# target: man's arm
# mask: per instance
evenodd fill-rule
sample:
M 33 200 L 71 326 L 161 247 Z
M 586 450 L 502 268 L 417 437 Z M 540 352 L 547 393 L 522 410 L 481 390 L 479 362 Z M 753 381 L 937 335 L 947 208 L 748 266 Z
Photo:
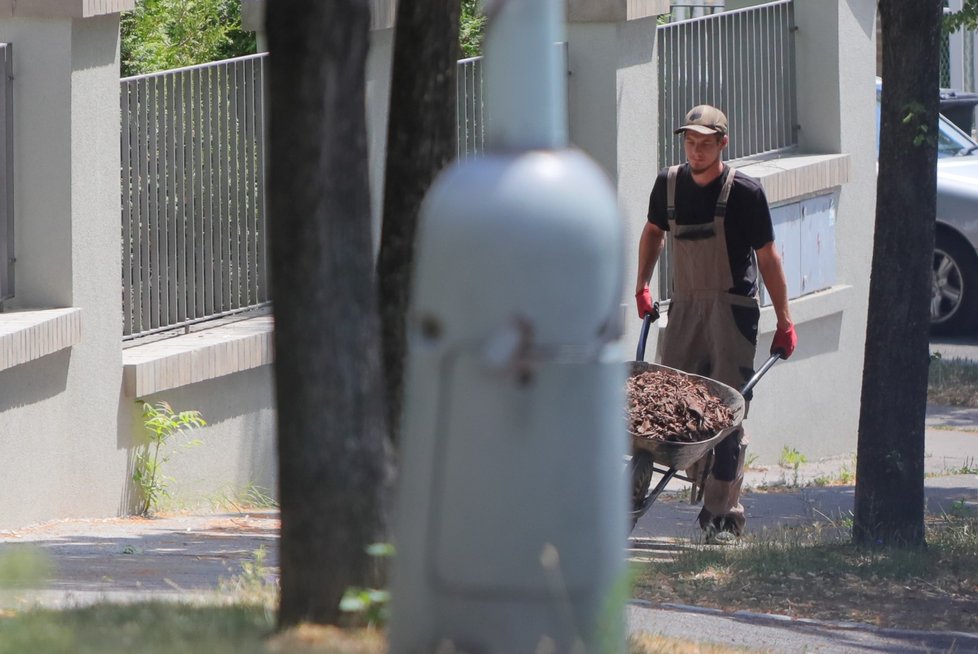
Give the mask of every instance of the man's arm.
M 784 358 L 790 356 L 794 349 L 796 341 L 793 323 L 790 315 L 788 299 L 787 284 L 780 255 L 773 240 L 756 251 L 759 270 L 772 302 L 777 318 L 777 329 L 772 347 L 772 352 L 776 349 L 782 349 L 786 352 Z
M 638 267 L 635 292 L 638 296 L 647 288 L 656 264 L 664 246 L 666 232 L 652 222 L 646 222 L 639 241 Z

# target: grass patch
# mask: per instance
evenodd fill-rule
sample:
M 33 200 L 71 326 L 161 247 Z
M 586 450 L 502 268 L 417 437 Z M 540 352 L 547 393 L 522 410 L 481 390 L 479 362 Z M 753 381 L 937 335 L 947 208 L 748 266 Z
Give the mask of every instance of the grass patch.
M 945 359 L 938 355 L 932 355 L 928 373 L 928 402 L 945 406 L 978 407 L 978 364 L 970 360 L 955 358 Z
M 274 632 L 274 621 L 263 605 L 238 604 L 227 606 L 208 606 L 162 602 L 134 604 L 102 604 L 67 610 L 34 609 L 22 612 L 6 612 L 0 616 L 0 654 L 42 653 L 47 654 L 196 654 L 269 654 L 286 653 L 359 654 L 381 654 L 387 650 L 386 640 L 380 631 L 304 625 L 279 633 Z
M 628 654 L 719 654 L 756 653 L 760 651 L 740 648 L 733 648 L 720 645 L 703 643 L 687 640 L 680 640 L 652 634 L 641 633 L 631 636 L 628 643 Z
M 344 629 L 314 625 L 304 625 L 279 633 L 274 633 L 274 624 L 262 606 L 208 606 L 154 602 L 128 605 L 104 604 L 68 610 L 34 610 L 0 615 L 0 654 L 23 654 L 27 652 L 49 654 L 216 654 L 383 654 L 389 647 L 383 631 L 368 629 Z M 700 643 L 648 634 L 639 634 L 629 638 L 628 654 L 732 654 L 755 651 Z
M 175 652 L 206 652 L 214 654 L 256 654 L 265 652 L 263 641 L 272 633 L 273 626 L 262 606 L 211 607 L 165 603 L 145 603 L 132 605 L 103 604 L 68 610 L 52 610 L 36 609 L 0 618 L 0 654 L 21 654 L 25 652 L 43 652 L 47 654 L 107 654 L 137 652 L 148 654 L 171 654 Z
M 892 549 L 870 550 L 850 545 L 848 521 L 794 528 L 784 528 L 746 537 L 738 547 L 700 547 L 682 551 L 674 560 L 639 564 L 634 596 L 657 603 L 686 603 L 732 611 L 743 610 L 833 621 L 855 621 L 883 627 L 973 632 L 978 630 L 978 519 L 972 515 L 946 515 L 929 519 L 926 551 Z

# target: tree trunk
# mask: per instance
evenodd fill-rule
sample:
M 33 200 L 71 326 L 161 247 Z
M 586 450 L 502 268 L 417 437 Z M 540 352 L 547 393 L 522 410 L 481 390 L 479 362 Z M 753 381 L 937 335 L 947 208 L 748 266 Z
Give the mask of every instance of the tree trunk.
M 928 340 L 936 198 L 936 140 L 939 105 L 939 64 L 941 0 L 879 0 L 883 44 L 882 59 L 883 82 L 876 219 L 858 441 L 854 536 L 857 545 L 925 546 L 923 471 L 927 376 L 929 359 Z
M 456 155 L 456 77 L 460 8 L 458 0 L 399 2 L 395 35 L 388 135 L 382 236 L 378 262 L 379 303 L 383 325 L 383 357 L 388 408 L 387 416 L 392 442 L 397 443 L 402 403 L 406 333 L 405 329 L 418 216 L 422 200 L 435 177 Z
M 371 567 L 365 547 L 379 537 L 387 479 L 379 333 L 370 228 L 365 110 L 365 73 L 370 15 L 368 0 L 277 0 L 268 3 L 267 25 L 270 47 L 269 196 L 272 288 L 274 298 L 279 474 L 281 510 L 281 583 L 280 628 L 303 622 L 337 623 L 341 596 L 350 585 L 365 585 Z

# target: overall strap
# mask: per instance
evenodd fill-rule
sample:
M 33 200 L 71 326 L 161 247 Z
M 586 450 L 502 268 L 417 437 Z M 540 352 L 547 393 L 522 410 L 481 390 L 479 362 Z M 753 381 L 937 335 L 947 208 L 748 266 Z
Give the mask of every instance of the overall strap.
M 729 167 L 726 168 L 728 172 L 720 191 L 715 210 L 715 218 L 723 218 L 725 215 L 726 207 L 732 188 L 735 175 L 735 170 Z
M 669 167 L 667 175 L 667 219 L 670 221 L 674 220 L 675 216 L 676 181 L 680 167 L 679 165 L 674 165 Z

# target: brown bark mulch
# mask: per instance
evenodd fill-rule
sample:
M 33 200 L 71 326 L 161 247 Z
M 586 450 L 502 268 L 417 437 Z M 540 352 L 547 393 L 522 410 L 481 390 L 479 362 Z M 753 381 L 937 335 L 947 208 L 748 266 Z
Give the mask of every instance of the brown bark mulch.
M 627 423 L 629 432 L 644 438 L 680 442 L 695 442 L 710 438 L 730 425 L 733 420 L 733 412 L 700 381 L 668 370 L 649 370 L 631 376 L 626 382 L 627 402 Z

